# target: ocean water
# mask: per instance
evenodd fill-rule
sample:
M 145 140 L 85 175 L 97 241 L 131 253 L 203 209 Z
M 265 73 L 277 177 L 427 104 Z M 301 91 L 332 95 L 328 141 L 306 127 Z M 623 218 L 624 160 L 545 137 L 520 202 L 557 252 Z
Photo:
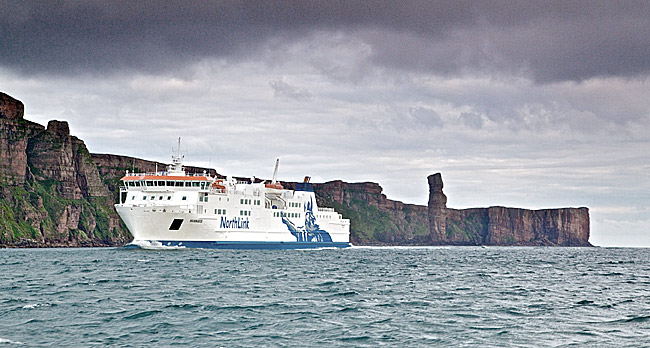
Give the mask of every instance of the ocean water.
M 465 247 L 395 248 L 354 248 L 339 250 L 138 250 L 119 248 L 69 249 L 0 249 L 0 347 L 84 347 L 95 346 L 140 347 L 148 346 L 223 347 L 551 347 L 650 347 L 650 249 L 614 248 L 483 248 Z

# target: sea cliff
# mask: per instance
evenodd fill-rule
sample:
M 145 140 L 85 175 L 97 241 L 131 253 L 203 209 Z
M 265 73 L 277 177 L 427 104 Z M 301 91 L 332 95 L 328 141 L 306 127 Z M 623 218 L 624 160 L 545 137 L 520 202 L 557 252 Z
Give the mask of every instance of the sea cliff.
M 428 176 L 429 190 L 428 214 L 431 244 L 458 245 L 501 245 L 524 246 L 592 246 L 589 242 L 590 226 L 589 212 L 587 207 L 532 210 L 496 206 L 487 208 L 451 209 L 446 207 L 447 198 L 443 191 L 443 183 L 441 173 Z
M 23 119 L 24 107 L 22 102 L 0 92 L 0 246 L 38 247 L 116 245 L 128 242 L 129 236 L 114 210 L 111 192 L 104 183 L 83 141 L 70 135 L 67 122 L 51 120 L 46 127 Z
M 375 183 L 348 183 L 336 181 L 315 185 L 315 191 L 320 205 L 332 206 L 344 216 L 351 219 L 351 243 L 359 245 L 466 245 L 521 246 L 589 246 L 590 224 L 588 207 L 532 210 L 496 206 L 484 208 L 458 209 L 446 208 L 447 198 L 443 191 L 442 175 L 438 173 L 428 177 L 429 189 L 428 206 L 408 204 L 388 199 L 382 192 L 382 187 Z
M 46 127 L 24 119 L 24 105 L 20 101 L 0 92 L 0 247 L 121 246 L 130 241 L 130 235 L 114 210 L 113 203 L 117 201 L 119 180 L 126 171 L 149 172 L 164 168 L 166 164 L 132 157 L 108 154 L 90 154 L 82 140 L 70 134 L 68 122 L 51 120 Z M 338 180 L 314 185 L 319 205 L 332 207 L 351 221 L 351 242 L 356 245 L 514 245 L 589 246 L 589 213 L 587 208 L 572 208 L 533 210 L 499 207 L 464 209 L 460 210 L 447 208 L 441 174 L 435 174 L 428 177 L 430 195 L 428 205 L 414 205 L 388 199 L 379 184 L 370 182 L 350 183 Z M 185 166 L 187 172 L 200 173 L 205 171 L 214 176 L 223 177 L 213 169 Z M 283 182 L 285 187 L 292 188 L 296 183 Z

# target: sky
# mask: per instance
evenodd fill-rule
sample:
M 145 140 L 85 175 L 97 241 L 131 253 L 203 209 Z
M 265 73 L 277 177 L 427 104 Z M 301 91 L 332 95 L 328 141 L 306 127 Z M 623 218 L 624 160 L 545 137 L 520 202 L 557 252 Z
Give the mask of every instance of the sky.
M 534 209 L 589 206 L 592 245 L 650 247 L 650 1 L 148 1 L 0 1 L 0 90 L 25 103 L 25 118 L 43 124 L 52 119 L 69 121 L 71 133 L 85 141 L 89 150 L 168 162 L 180 136 L 186 164 L 211 167 L 226 175 L 271 177 L 275 159 L 280 158 L 279 179 L 297 181 L 309 174 L 315 183 L 338 179 L 350 182 L 377 181 L 390 199 L 426 206 L 428 196 L 427 175 L 441 172 L 450 208 L 506 206 Z

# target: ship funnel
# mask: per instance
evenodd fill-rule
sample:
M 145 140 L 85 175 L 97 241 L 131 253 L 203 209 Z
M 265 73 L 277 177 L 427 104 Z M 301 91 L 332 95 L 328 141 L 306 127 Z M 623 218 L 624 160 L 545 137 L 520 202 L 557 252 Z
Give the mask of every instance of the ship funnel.
M 278 169 L 279 165 L 279 158 L 276 159 L 275 167 L 272 180 L 272 184 L 276 184 L 277 178 Z

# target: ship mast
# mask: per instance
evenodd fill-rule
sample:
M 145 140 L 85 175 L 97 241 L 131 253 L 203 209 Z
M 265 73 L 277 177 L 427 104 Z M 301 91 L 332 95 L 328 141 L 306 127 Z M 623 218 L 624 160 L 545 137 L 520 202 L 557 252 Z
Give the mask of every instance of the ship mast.
M 275 167 L 272 180 L 272 184 L 276 184 L 278 170 L 279 164 L 279 158 L 277 158 L 276 161 Z
M 177 155 L 178 158 L 180 158 L 180 149 L 181 141 L 181 137 L 179 137 L 178 140 Z
M 183 170 L 181 153 L 180 149 L 181 137 L 178 138 L 178 143 L 177 154 L 176 156 L 172 156 L 172 163 L 169 167 L 168 170 L 169 174 L 174 175 L 183 175 L 185 174 Z

